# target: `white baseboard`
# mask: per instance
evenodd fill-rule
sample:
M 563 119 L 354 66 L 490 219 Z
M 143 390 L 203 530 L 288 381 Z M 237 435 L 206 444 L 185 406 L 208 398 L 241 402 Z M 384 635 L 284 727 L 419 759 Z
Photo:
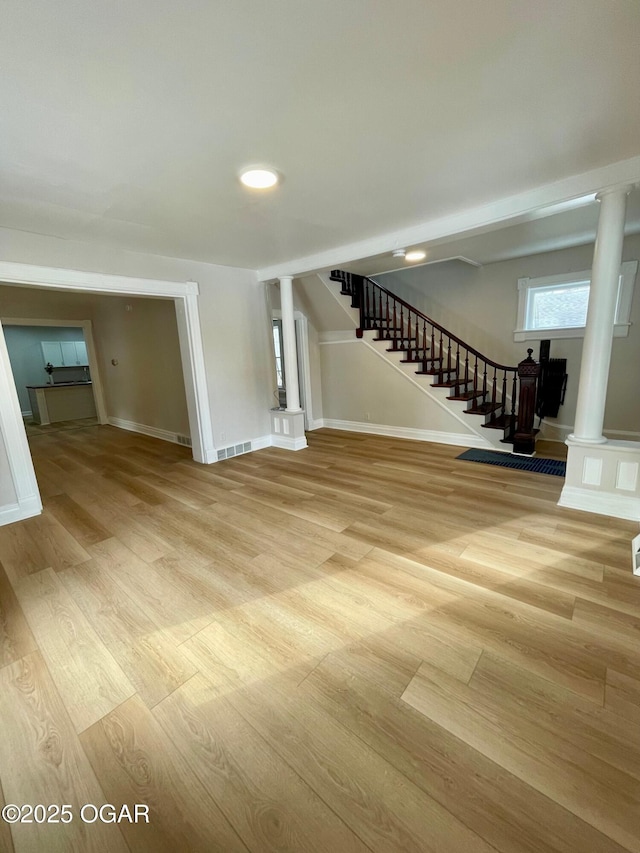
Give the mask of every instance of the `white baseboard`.
M 42 512 L 42 504 L 39 496 L 33 496 L 23 500 L 18 503 L 0 507 L 0 526 L 7 525 L 13 523 L 38 515 Z
M 370 434 L 452 445 L 471 448 L 479 448 L 497 450 L 492 444 L 473 434 L 463 434 L 377 424 L 331 419 L 323 419 L 323 426 L 332 429 L 359 432 Z M 505 446 L 504 453 L 512 452 Z
M 272 446 L 273 442 L 273 438 L 271 434 L 267 434 L 251 440 L 252 452 L 258 450 L 267 448 Z
M 616 440 L 629 441 L 640 441 L 640 432 L 634 431 L 610 430 L 605 429 L 603 432 L 606 437 Z
M 616 494 L 589 489 L 585 489 L 564 485 L 558 504 L 560 506 L 628 520 L 640 521 L 640 499 Z
M 169 431 L 115 417 L 108 417 L 108 423 L 118 428 L 142 434 L 172 443 L 183 444 L 178 441 L 178 435 L 174 432 Z
M 325 423 L 324 419 L 316 419 L 314 420 L 310 420 L 308 424 L 307 431 L 312 431 L 324 427 Z
M 570 434 L 574 433 L 574 425 L 551 423 L 543 420 L 541 426 L 540 438 L 550 441 L 556 441 L 564 443 Z M 605 429 L 603 431 L 604 436 L 611 439 L 615 439 L 633 441 L 640 441 L 640 432 L 634 431 L 613 430 Z
M 288 437 L 283 435 L 273 435 L 271 438 L 271 446 L 282 449 L 293 451 L 297 451 L 308 447 L 305 435 L 299 438 Z

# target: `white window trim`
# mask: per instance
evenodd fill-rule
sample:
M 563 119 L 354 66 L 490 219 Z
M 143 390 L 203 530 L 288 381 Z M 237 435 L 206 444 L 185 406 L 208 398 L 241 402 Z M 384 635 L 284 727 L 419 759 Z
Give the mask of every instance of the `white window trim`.
M 519 342 L 533 340 L 579 338 L 584 337 L 585 327 L 557 328 L 530 330 L 525 328 L 527 296 L 531 289 L 591 280 L 591 269 L 558 275 L 533 278 L 526 277 L 518 279 L 518 306 L 517 327 L 514 332 L 514 341 Z M 621 271 L 616 310 L 614 330 L 614 337 L 627 337 L 629 332 L 632 298 L 638 266 L 638 260 L 624 262 L 621 266 Z

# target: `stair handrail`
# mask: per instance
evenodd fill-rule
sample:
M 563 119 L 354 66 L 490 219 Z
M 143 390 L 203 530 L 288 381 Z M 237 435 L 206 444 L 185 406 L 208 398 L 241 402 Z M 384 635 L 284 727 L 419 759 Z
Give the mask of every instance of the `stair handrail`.
M 450 332 L 438 322 L 433 320 L 423 312 L 410 304 L 400 297 L 380 284 L 373 278 L 339 270 L 332 270 L 329 277 L 333 280 L 343 282 L 350 285 L 352 279 L 368 280 L 369 281 L 390 297 L 398 302 L 413 313 L 420 316 L 424 320 L 455 342 L 490 366 L 498 370 L 502 370 L 516 373 L 518 369 L 517 365 L 503 365 L 492 360 L 470 345 L 456 335 Z

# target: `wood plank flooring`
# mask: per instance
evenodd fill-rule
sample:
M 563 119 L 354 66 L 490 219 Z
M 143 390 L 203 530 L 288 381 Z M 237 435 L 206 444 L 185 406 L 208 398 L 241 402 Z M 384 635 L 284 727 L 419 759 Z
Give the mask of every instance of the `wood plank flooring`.
M 30 441 L 45 506 L 43 516 L 0 529 L 0 804 L 70 804 L 74 818 L 69 824 L 0 823 L 0 851 L 185 851 L 440 853 L 640 853 L 640 581 L 630 574 L 629 544 L 639 525 L 558 508 L 560 478 L 456 461 L 459 448 L 324 430 L 308 434 L 309 448 L 295 454 L 270 448 L 206 467 L 192 462 L 186 449 L 108 427 L 93 426 L 31 433 Z M 83 804 L 148 805 L 150 822 L 84 823 L 79 814 Z

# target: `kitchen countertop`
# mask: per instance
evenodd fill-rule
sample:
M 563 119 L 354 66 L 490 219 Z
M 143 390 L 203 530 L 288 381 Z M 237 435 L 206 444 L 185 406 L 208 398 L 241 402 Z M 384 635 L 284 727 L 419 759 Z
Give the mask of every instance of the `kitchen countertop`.
M 77 382 L 65 382 L 67 383 L 60 382 L 52 384 L 34 385 L 25 386 L 28 389 L 47 389 L 68 387 L 79 386 L 85 386 L 92 385 L 92 381 L 81 381 Z

